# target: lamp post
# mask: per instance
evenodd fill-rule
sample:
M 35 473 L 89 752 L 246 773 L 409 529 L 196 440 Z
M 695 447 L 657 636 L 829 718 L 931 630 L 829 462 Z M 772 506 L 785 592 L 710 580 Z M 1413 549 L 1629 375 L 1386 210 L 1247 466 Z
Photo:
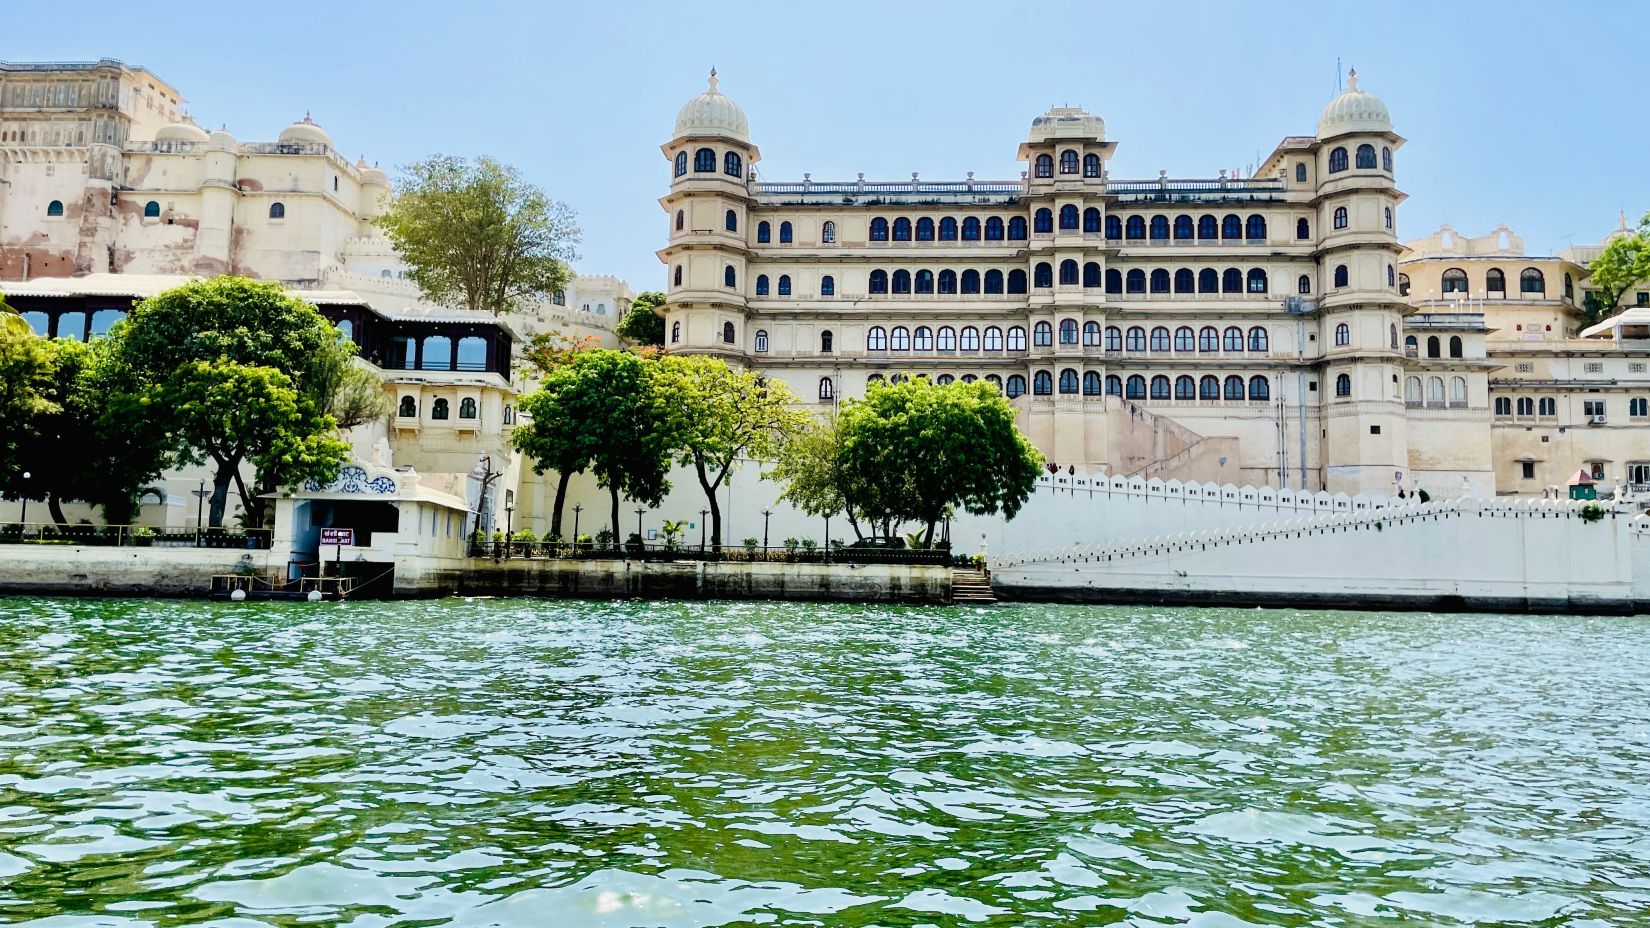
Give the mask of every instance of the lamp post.
M 578 542 L 579 534 L 579 519 L 582 512 L 582 504 L 576 504 L 573 508 L 575 515 L 574 529 L 573 532 L 574 536 L 573 540 L 575 551 Z
M 761 512 L 764 518 L 763 547 L 765 550 L 769 544 L 769 519 L 772 513 L 770 509 L 765 509 Z
M 635 510 L 638 520 L 637 527 L 637 533 L 638 543 L 645 546 L 642 535 L 642 517 L 645 511 L 643 507 L 639 507 Z
M 21 516 L 22 530 L 25 536 L 27 532 L 27 506 L 29 499 L 29 492 L 27 482 L 32 476 L 30 472 L 24 471 L 21 476 L 24 482 L 21 504 Z
M 701 518 L 700 522 L 701 534 L 701 554 L 704 553 L 706 546 L 706 518 L 709 512 L 708 508 L 700 511 Z
M 505 557 L 509 559 L 513 537 L 513 514 L 514 508 L 513 499 L 507 501 L 505 508 L 507 517 L 507 526 L 505 544 Z
M 824 516 L 824 535 L 823 560 L 828 563 L 830 559 L 830 536 L 829 531 L 830 513 L 827 512 Z
M 200 547 L 205 499 L 212 494 L 205 489 L 205 480 L 201 479 L 197 491 L 190 491 L 198 497 L 197 514 L 196 547 Z

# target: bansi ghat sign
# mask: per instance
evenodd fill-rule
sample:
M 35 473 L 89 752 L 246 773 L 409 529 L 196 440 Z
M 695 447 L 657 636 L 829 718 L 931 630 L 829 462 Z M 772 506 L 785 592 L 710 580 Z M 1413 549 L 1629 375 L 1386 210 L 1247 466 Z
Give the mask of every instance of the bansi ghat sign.
M 320 544 L 324 546 L 328 545 L 339 546 L 354 546 L 354 530 L 350 528 L 321 528 L 320 533 Z

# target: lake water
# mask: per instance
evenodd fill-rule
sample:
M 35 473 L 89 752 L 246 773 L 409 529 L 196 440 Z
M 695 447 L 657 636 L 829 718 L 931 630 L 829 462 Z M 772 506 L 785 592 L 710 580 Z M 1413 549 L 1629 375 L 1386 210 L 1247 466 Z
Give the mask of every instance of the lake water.
M 1645 619 L 1028 606 L 976 610 L 743 603 L 613 603 L 463 600 L 315 605 L 0 599 L 0 922 L 67 928 L 187 923 L 376 926 L 1077 925 L 1650 925 L 1650 626 Z

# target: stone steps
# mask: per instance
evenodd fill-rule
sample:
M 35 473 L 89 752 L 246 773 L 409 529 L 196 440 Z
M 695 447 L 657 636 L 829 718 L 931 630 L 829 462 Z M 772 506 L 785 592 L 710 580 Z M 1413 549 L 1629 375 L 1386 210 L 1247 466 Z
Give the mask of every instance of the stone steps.
M 953 604 L 970 605 L 985 605 L 998 603 L 989 579 L 984 571 L 971 569 L 953 569 L 951 600 Z

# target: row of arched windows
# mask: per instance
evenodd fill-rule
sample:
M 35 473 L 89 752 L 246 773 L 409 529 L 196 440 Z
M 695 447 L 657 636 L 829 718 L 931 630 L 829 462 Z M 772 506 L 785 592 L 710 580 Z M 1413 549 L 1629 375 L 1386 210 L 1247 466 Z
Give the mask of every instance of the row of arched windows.
M 1104 216 L 1103 231 L 1106 239 L 1148 240 L 1212 240 L 1216 239 L 1262 241 L 1268 236 L 1265 216 L 1251 213 L 1246 219 L 1232 213 L 1219 219 L 1211 214 L 1205 214 L 1194 220 L 1192 216 L 1184 214 L 1173 217 L 1159 214 L 1148 217 L 1137 215 L 1123 217 L 1112 215 Z M 1086 232 L 1102 232 L 1102 222 L 1097 209 L 1091 208 L 1084 212 L 1082 229 Z M 1075 206 L 1062 207 L 1061 228 L 1076 228 Z M 1304 218 L 1297 221 L 1297 238 L 1310 238 L 1310 225 Z M 1070 225 L 1065 210 L 1071 210 Z
M 1270 351 L 1268 331 L 1259 325 L 1246 330 L 1232 325 L 1222 331 L 1211 325 L 1197 330 L 1183 325 L 1172 331 L 1166 326 L 1152 327 L 1149 332 L 1144 326 L 1102 328 L 1096 321 L 1085 322 L 1080 327 L 1077 319 L 1061 319 L 1058 328 L 1059 344 L 1101 348 L 1108 352 L 1199 353 L 1221 352 L 1234 353 Z M 1027 330 L 1021 326 L 1012 326 L 1005 330 L 997 326 L 986 326 L 983 335 L 975 326 L 965 326 L 959 331 L 950 326 L 916 328 L 872 326 L 867 330 L 867 349 L 873 351 L 981 351 L 1027 351 Z M 1030 329 L 1034 347 L 1053 347 L 1056 331 L 1054 324 L 1041 320 Z M 757 332 L 757 352 L 767 351 L 766 331 Z M 830 352 L 830 332 L 823 334 L 822 351 Z
M 1102 176 L 1102 163 L 1098 154 L 1090 153 L 1085 155 L 1079 160 L 1078 151 L 1071 149 L 1066 149 L 1059 154 L 1059 172 L 1063 175 L 1075 175 L 1079 173 L 1079 163 L 1081 163 L 1081 175 L 1086 178 L 1098 178 Z M 1034 162 L 1034 175 L 1038 178 L 1050 178 L 1054 176 L 1055 162 L 1053 155 L 1045 153 L 1037 156 Z
M 717 153 L 712 148 L 700 148 L 693 155 L 692 168 L 695 173 L 714 173 L 717 169 Z M 743 179 L 743 167 L 741 154 L 733 151 L 727 151 L 722 160 L 722 171 L 725 175 Z M 677 177 L 687 175 L 689 167 L 689 159 L 688 154 L 685 150 L 677 153 L 674 163 L 674 172 Z
M 1355 151 L 1354 162 L 1356 168 L 1362 170 L 1376 169 L 1378 165 L 1376 151 L 1373 145 L 1365 143 L 1358 146 Z M 1343 172 L 1349 169 L 1349 157 L 1346 147 L 1337 147 L 1330 152 L 1329 163 L 1329 173 Z M 1379 160 L 1379 168 L 1390 175 L 1392 171 L 1392 153 L 1389 147 L 1381 146 Z
M 770 244 L 772 239 L 772 227 L 769 221 L 764 220 L 758 223 L 756 241 L 760 244 Z M 779 225 L 779 234 L 778 243 L 783 244 L 792 244 L 794 239 L 793 224 L 789 221 L 781 221 Z M 822 224 L 821 231 L 821 242 L 827 244 L 834 243 L 836 238 L 835 222 L 827 221 Z
M 873 351 L 981 351 L 1006 351 L 1022 352 L 1027 350 L 1027 329 L 1022 326 L 1010 326 L 1005 332 L 1003 328 L 993 325 L 981 330 L 974 326 L 965 326 L 958 330 L 950 326 L 941 326 L 935 331 L 926 326 L 917 326 L 914 337 L 912 331 L 904 326 L 896 326 L 890 331 L 881 326 L 871 326 L 867 332 L 867 349 Z M 829 351 L 829 332 L 823 334 L 827 340 L 822 350 Z
M 403 418 L 414 418 L 418 416 L 417 401 L 412 395 L 405 395 L 400 398 L 396 416 Z M 473 398 L 465 397 L 458 402 L 458 419 L 479 419 L 477 401 Z M 431 420 L 447 420 L 450 416 L 450 404 L 446 398 L 436 398 L 431 405 Z M 505 406 L 503 413 L 503 424 L 511 424 L 513 420 L 513 412 L 511 406 Z
M 1556 400 L 1550 397 L 1539 398 L 1539 407 L 1536 400 L 1530 397 L 1518 397 L 1516 401 L 1517 417 L 1529 417 L 1538 415 L 1542 417 L 1557 417 Z M 1494 401 L 1494 414 L 1499 417 L 1506 417 L 1514 415 L 1514 399 L 1509 397 L 1497 397 Z
M 1046 207 L 1037 209 L 1032 215 L 1031 232 L 1043 235 L 1057 230 L 1101 234 L 1111 240 L 1233 240 L 1264 241 L 1268 235 L 1265 216 L 1253 213 L 1246 218 L 1233 213 L 1220 218 L 1211 214 L 1174 216 L 1104 215 L 1094 206 L 1082 210 L 1069 203 L 1055 211 Z M 876 217 L 871 220 L 869 235 L 871 242 L 900 241 L 974 241 L 1023 240 L 1027 238 L 1026 218 L 1017 216 L 1006 219 L 993 216 L 982 221 L 975 216 L 962 219 L 920 217 L 913 222 L 909 217 Z M 1310 223 L 1304 218 L 1297 220 L 1296 234 L 1298 239 L 1310 238 Z M 758 243 L 768 243 L 767 234 L 759 226 Z M 782 223 L 781 243 L 788 242 L 784 228 Z M 825 241 L 834 241 L 834 229 Z
M 1057 392 L 1063 395 L 1114 396 L 1136 400 L 1169 401 L 1270 401 L 1270 386 L 1268 377 L 1257 375 L 1246 378 L 1234 374 L 1223 377 L 1180 375 L 1172 379 L 1166 375 L 1103 376 L 1093 371 L 1080 373 L 1074 368 L 1064 368 L 1057 374 L 1048 370 L 1034 372 L 1029 381 L 1032 395 L 1052 395 Z M 984 377 L 1011 399 L 1027 394 L 1028 380 L 1025 375 L 1013 374 L 1004 379 L 992 373 Z M 820 377 L 818 399 L 829 400 L 835 396 L 835 385 L 830 377 Z M 956 382 L 952 374 L 940 374 L 934 381 L 941 386 Z M 867 377 L 867 383 L 883 381 L 883 375 L 874 373 Z M 894 374 L 889 379 L 896 384 L 908 378 L 906 374 Z M 963 383 L 973 383 L 979 378 L 966 373 L 960 378 Z
M 990 269 L 983 272 L 968 268 L 960 273 L 946 268 L 937 273 L 923 268 L 913 272 L 901 269 L 890 272 L 877 268 L 869 274 L 868 291 L 872 294 L 931 294 L 935 293 L 946 294 L 1023 294 L 1027 292 L 1027 272 L 1022 269 L 1012 269 L 1005 274 L 1002 270 Z
M 1426 346 L 1426 358 L 1443 358 L 1443 344 L 1439 336 L 1428 336 Z M 1464 343 L 1460 336 L 1451 336 L 1448 341 L 1448 358 L 1464 358 Z M 1406 353 L 1411 356 L 1419 356 L 1419 345 L 1417 337 L 1409 334 L 1405 339 Z M 1345 343 L 1340 341 L 1341 334 L 1338 329 L 1345 328 L 1344 324 L 1337 329 L 1337 345 Z
M 1432 376 L 1426 379 L 1423 395 L 1423 380 L 1417 376 L 1409 376 L 1405 378 L 1404 397 L 1407 406 L 1438 406 L 1464 407 L 1468 405 L 1466 379 L 1461 376 L 1453 376 L 1449 379 L 1446 398 L 1446 383 L 1442 376 Z
M 982 220 L 971 216 L 962 218 L 960 223 L 954 217 L 943 217 L 937 221 L 928 217 L 920 217 L 914 223 L 908 217 L 897 217 L 891 222 L 885 217 L 872 218 L 869 233 L 870 241 L 979 241 L 1024 240 L 1027 236 L 1026 217 L 1014 216 L 1006 220 L 996 215 Z
M 1042 261 L 1033 268 L 1031 286 L 1037 288 L 1053 288 L 1057 277 L 1060 286 L 1081 286 L 1087 289 L 1103 289 L 1108 293 L 1245 293 L 1264 294 L 1269 292 L 1268 274 L 1263 268 L 1217 270 L 1209 267 L 1196 272 L 1189 268 L 1144 270 L 1136 268 L 1125 272 L 1115 269 L 1102 270 L 1099 262 L 1087 262 L 1080 267 L 1074 259 L 1066 259 L 1059 264 L 1057 276 L 1054 265 Z M 981 272 L 971 269 L 958 272 L 947 269 L 936 272 L 925 269 L 915 271 L 875 269 L 870 273 L 868 282 L 870 294 L 980 294 L 1022 294 L 1027 292 L 1027 275 L 1023 269 L 1004 272 L 994 269 Z M 1301 293 L 1311 292 L 1310 279 L 1304 275 L 1300 278 Z
M 1460 268 L 1449 268 L 1444 271 L 1441 278 L 1442 292 L 1446 295 L 1454 293 L 1469 294 L 1470 282 L 1466 271 Z M 1527 294 L 1545 294 L 1544 272 L 1531 266 L 1520 272 L 1520 292 Z M 1506 295 L 1506 275 L 1500 268 L 1490 268 L 1485 273 L 1485 292 Z M 1573 281 L 1566 273 L 1566 296 L 1573 294 Z
M 819 296 L 835 296 L 834 276 L 826 275 L 821 277 L 819 285 Z M 776 296 L 792 296 L 792 283 L 789 275 L 780 275 L 777 280 L 777 287 Z M 756 277 L 755 290 L 755 296 L 764 296 L 775 295 L 770 293 L 770 280 L 767 274 Z
M 1097 322 L 1084 323 L 1081 343 L 1087 347 L 1103 347 L 1106 352 L 1149 352 L 1157 353 L 1266 352 L 1270 350 L 1268 331 L 1257 325 L 1246 332 L 1238 326 L 1228 326 L 1222 331 L 1213 326 L 1205 326 L 1194 332 L 1191 326 L 1178 326 L 1172 333 L 1167 326 L 1155 326 L 1148 331 L 1142 326 L 1133 326 L 1125 329 L 1109 325 L 1102 332 Z M 1063 320 L 1059 331 L 1061 344 L 1077 344 L 1077 329 L 1075 320 Z
M 724 322 L 721 331 L 721 341 L 726 344 L 734 344 L 736 340 L 735 328 L 733 322 Z M 681 342 L 681 321 L 672 322 L 670 340 L 673 344 Z

